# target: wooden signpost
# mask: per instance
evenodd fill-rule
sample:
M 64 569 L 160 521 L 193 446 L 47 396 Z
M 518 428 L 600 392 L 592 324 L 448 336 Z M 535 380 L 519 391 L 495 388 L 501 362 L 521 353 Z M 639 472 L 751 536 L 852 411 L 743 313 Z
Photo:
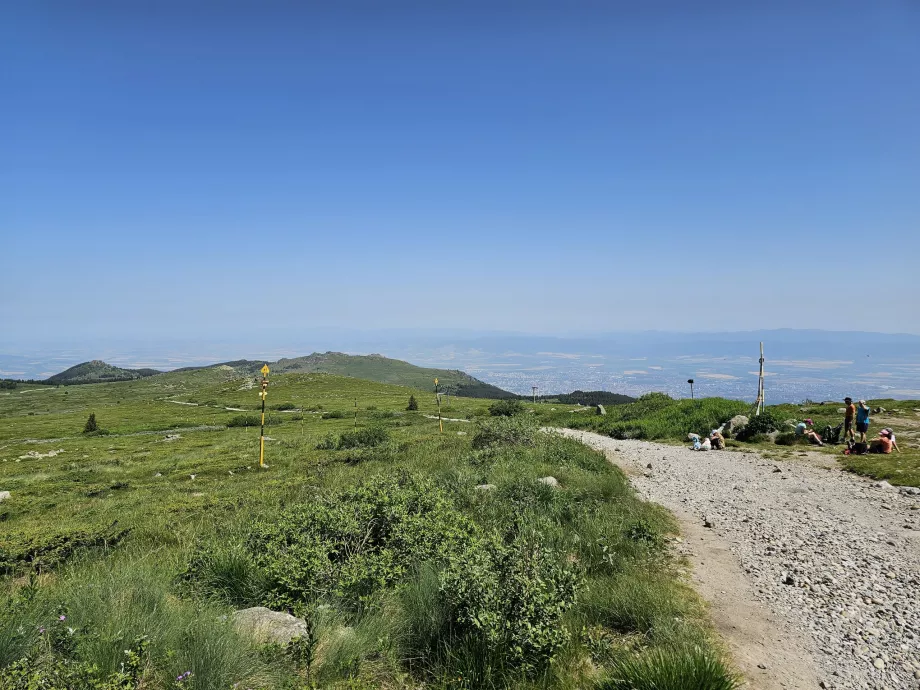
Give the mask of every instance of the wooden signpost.
M 441 412 L 440 397 L 438 385 L 438 378 L 434 379 L 435 386 L 435 390 L 437 402 L 438 413 L 439 429 L 439 433 L 443 433 L 443 425 L 441 416 Z
M 267 394 L 268 381 L 267 377 L 270 370 L 266 363 L 261 369 L 262 379 L 260 388 L 261 408 L 260 452 L 259 467 L 263 468 L 267 467 L 264 462 L 264 436 L 265 414 L 265 401 Z

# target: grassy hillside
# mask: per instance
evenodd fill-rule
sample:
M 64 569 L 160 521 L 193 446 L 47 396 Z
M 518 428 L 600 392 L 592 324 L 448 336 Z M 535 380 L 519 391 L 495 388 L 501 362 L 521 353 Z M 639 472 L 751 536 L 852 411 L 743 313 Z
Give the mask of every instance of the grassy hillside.
M 76 365 L 47 379 L 47 383 L 67 385 L 134 380 L 161 373 L 153 369 L 126 369 L 113 366 L 99 360 L 95 360 Z
M 165 374 L 133 381 L 62 388 L 26 385 L 0 393 L 0 490 L 11 493 L 0 505 L 0 687 L 14 687 L 25 676 L 36 686 L 167 689 L 286 688 L 526 688 L 647 687 L 636 658 L 662 659 L 675 679 L 664 690 L 691 687 L 676 668 L 703 674 L 698 687 L 729 688 L 732 684 L 713 644 L 702 606 L 685 582 L 669 545 L 676 526 L 662 509 L 637 499 L 621 472 L 581 444 L 538 433 L 533 414 L 493 420 L 486 400 L 453 397 L 443 413 L 450 419 L 439 434 L 431 389 L 420 390 L 325 374 L 290 373 L 270 376 L 267 469 L 258 470 L 258 428 L 231 425 L 260 407 L 254 377 L 228 367 Z M 307 634 L 288 647 L 265 646 L 230 627 L 227 616 L 233 609 L 258 605 L 291 610 L 308 621 Z M 84 435 L 83 424 L 92 411 L 102 431 Z M 405 411 L 409 395 L 417 397 L 419 412 Z M 536 480 L 549 475 L 559 481 L 556 489 Z
M 404 361 L 388 358 L 378 354 L 366 355 L 351 355 L 333 352 L 325 352 L 294 358 L 283 358 L 269 365 L 274 373 L 325 373 L 428 390 L 434 390 L 434 379 L 438 377 L 441 390 L 463 397 L 498 399 L 516 397 L 511 393 L 481 381 L 461 371 L 419 367 Z M 262 367 L 263 361 L 240 360 L 223 364 L 254 374 Z

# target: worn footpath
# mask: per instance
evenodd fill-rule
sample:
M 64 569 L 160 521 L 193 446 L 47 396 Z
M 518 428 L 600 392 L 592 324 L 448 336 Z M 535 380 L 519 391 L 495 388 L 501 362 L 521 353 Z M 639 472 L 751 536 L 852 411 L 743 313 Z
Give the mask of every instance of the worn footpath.
M 811 454 L 777 462 L 748 451 L 694 452 L 686 448 L 632 440 L 618 440 L 585 431 L 557 430 L 601 450 L 626 471 L 640 494 L 671 509 L 681 522 L 683 537 L 679 547 L 692 565 L 695 585 L 710 605 L 713 620 L 751 688 L 909 688 L 920 689 L 920 495 L 838 470 L 826 456 Z

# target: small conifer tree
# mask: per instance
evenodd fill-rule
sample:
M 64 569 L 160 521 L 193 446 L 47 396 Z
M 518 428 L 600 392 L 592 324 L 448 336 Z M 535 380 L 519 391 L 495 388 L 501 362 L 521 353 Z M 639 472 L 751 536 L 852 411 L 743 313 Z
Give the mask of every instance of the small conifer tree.
M 418 405 L 414 395 L 410 395 L 407 408 L 408 411 L 418 411 Z
M 95 413 L 90 413 L 88 418 L 84 427 L 83 433 L 89 433 L 97 431 L 98 427 L 95 415 Z

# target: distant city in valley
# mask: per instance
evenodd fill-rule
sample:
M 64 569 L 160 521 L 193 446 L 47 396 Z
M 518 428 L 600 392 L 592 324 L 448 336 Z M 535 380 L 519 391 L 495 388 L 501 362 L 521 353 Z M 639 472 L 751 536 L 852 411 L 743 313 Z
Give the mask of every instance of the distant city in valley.
M 768 403 L 838 400 L 847 395 L 859 398 L 920 398 L 920 336 L 841 332 L 783 330 L 745 333 L 640 333 L 595 335 L 569 338 L 498 333 L 452 333 L 432 331 L 326 332 L 290 339 L 294 344 L 283 348 L 258 349 L 246 344 L 221 343 L 107 344 L 88 344 L 66 349 L 43 346 L 25 353 L 7 345 L 0 356 L 0 378 L 45 378 L 86 359 L 102 359 L 116 366 L 165 370 L 243 358 L 272 360 L 330 350 L 359 354 L 379 353 L 423 366 L 458 369 L 511 392 L 530 395 L 535 385 L 541 395 L 583 390 L 606 390 L 635 396 L 657 390 L 675 397 L 690 397 L 689 379 L 694 379 L 694 394 L 752 400 L 756 397 L 759 343 L 765 342 L 766 394 Z

